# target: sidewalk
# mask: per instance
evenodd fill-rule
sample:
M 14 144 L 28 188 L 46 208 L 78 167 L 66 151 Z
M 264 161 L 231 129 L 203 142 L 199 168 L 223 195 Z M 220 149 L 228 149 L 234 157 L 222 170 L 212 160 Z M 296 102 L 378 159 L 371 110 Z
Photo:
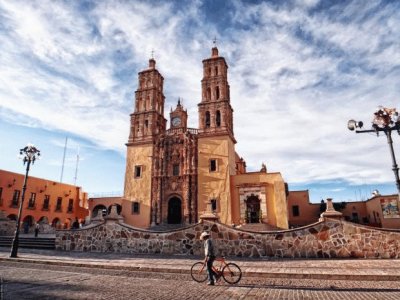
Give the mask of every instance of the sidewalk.
M 335 280 L 372 281 L 400 281 L 400 260 L 382 259 L 363 260 L 359 259 L 348 260 L 338 259 L 312 259 L 308 260 L 302 259 L 295 260 L 283 259 L 241 259 L 234 257 L 228 257 L 227 261 L 234 262 L 240 266 L 245 277 L 273 278 L 308 279 Z M 201 257 L 150 255 L 141 255 L 110 253 L 76 252 L 64 252 L 52 250 L 41 250 L 19 249 L 18 258 L 9 258 L 10 249 L 0 247 L 0 261 L 20 261 L 34 263 L 68 266 L 123 270 L 134 271 L 190 274 L 190 269 L 193 263 L 202 259 Z

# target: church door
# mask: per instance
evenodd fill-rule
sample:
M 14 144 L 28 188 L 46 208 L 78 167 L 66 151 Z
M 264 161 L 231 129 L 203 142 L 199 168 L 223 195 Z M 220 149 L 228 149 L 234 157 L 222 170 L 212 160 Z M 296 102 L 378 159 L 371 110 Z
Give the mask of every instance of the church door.
M 174 197 L 170 199 L 168 205 L 168 224 L 180 224 L 182 221 L 182 212 L 181 201 L 179 198 L 175 197 Z
M 261 212 L 260 207 L 260 201 L 257 196 L 251 196 L 249 197 L 248 197 L 246 202 L 247 214 L 247 222 L 250 223 L 259 223 L 260 221 L 260 216 Z

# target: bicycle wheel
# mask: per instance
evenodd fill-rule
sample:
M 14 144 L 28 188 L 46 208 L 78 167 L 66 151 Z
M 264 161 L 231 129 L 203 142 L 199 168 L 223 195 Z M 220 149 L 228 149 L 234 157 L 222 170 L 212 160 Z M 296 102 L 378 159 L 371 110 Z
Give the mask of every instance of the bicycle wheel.
M 242 276 L 242 272 L 239 266 L 233 263 L 229 263 L 223 268 L 222 273 L 222 275 L 225 281 L 230 284 L 235 284 L 239 282 Z
M 191 268 L 191 276 L 194 281 L 199 282 L 203 282 L 207 280 L 207 270 L 204 263 L 202 262 L 196 262 Z

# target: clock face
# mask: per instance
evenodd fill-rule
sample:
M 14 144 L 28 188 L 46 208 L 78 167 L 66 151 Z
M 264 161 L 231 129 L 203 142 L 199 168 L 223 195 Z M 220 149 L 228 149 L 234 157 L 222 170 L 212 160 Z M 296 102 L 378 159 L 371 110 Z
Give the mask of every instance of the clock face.
M 181 123 L 181 119 L 178 117 L 176 117 L 172 119 L 172 125 L 175 126 L 179 126 Z

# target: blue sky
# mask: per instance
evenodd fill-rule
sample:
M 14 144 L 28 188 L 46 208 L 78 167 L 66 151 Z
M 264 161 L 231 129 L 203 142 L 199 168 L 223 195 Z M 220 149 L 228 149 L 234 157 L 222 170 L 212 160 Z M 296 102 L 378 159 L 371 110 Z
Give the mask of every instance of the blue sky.
M 80 157 L 77 183 L 90 193 L 122 193 L 125 167 L 125 146 L 129 132 L 129 114 L 133 112 L 134 91 L 137 87 L 137 73 L 146 68 L 152 49 L 159 69 L 165 79 L 166 115 L 180 96 L 189 114 L 189 126 L 198 128 L 197 104 L 200 100 L 202 69 L 201 59 L 209 57 L 213 38 L 217 37 L 220 54 L 228 61 L 237 152 L 246 160 L 249 171 L 259 170 L 263 161 L 271 172 L 280 171 L 292 190 L 309 189 L 312 201 L 333 197 L 334 201 L 357 200 L 369 197 L 372 190 L 377 189 L 382 193 L 396 193 L 388 147 L 385 138 L 367 134 L 356 135 L 345 128 L 349 119 L 363 120 L 368 128 L 377 105 L 399 108 L 400 48 L 400 2 L 392 1 L 185 1 L 0 1 L 0 168 L 20 173 L 25 172 L 22 163 L 16 157 L 20 148 L 30 141 L 42 150 L 43 157 L 31 170 L 31 175 L 59 181 L 65 139 L 68 135 L 68 146 L 63 181 L 73 184 L 78 146 Z M 394 136 L 396 154 L 400 157 L 398 136 Z

